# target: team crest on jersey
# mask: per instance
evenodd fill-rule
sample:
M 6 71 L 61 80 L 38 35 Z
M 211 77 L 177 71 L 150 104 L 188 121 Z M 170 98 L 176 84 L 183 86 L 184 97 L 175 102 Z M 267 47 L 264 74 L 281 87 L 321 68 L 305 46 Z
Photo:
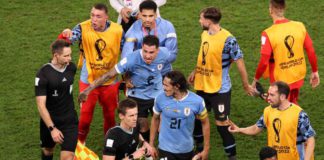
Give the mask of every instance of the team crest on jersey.
M 184 114 L 185 116 L 189 116 L 190 115 L 190 111 L 191 111 L 189 107 L 186 107 L 184 110 Z
M 161 70 L 163 68 L 163 64 L 158 64 L 157 66 L 158 70 Z
M 224 104 L 219 104 L 218 106 L 218 110 L 220 113 L 224 112 L 225 106 L 224 108 Z

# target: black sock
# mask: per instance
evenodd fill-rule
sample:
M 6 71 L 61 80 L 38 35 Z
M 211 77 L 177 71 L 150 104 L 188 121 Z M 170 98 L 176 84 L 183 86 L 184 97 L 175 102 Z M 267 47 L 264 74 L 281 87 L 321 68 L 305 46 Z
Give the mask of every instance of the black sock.
M 42 152 L 41 156 L 42 160 L 53 160 L 53 154 L 51 155 L 45 155 L 43 151 Z
M 234 136 L 228 131 L 228 127 L 230 126 L 217 126 L 217 130 L 219 133 L 223 141 L 223 144 L 225 152 L 226 153 L 228 157 L 235 156 L 236 154 L 236 146 Z
M 201 152 L 203 149 L 203 143 L 204 139 L 202 130 L 202 126 L 201 121 L 196 119 L 195 122 L 195 126 L 194 130 L 193 135 L 196 145 L 196 152 Z
M 145 141 L 149 142 L 150 136 L 150 130 L 144 132 L 140 132 Z

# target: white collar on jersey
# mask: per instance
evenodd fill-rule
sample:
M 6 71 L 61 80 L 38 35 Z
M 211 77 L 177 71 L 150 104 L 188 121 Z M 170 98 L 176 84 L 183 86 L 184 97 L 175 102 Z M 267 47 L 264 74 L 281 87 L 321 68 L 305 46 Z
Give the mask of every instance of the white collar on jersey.
M 186 99 L 187 98 L 189 94 L 189 90 L 187 90 L 187 94 L 182 98 L 179 100 L 178 100 L 174 98 L 174 100 L 178 101 L 182 101 Z
M 132 127 L 130 131 L 129 131 L 125 129 L 119 125 L 120 126 L 116 126 L 116 127 L 121 128 L 124 132 L 129 134 L 133 134 L 133 129 Z
M 61 69 L 56 68 L 52 63 L 48 63 L 51 67 L 57 71 L 62 73 L 66 70 L 67 66 L 66 64 L 65 67 Z

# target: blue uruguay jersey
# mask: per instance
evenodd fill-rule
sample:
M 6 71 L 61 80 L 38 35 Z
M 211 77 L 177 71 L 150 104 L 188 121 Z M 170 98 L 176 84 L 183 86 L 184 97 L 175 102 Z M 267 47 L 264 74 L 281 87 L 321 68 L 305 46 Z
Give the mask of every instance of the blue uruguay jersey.
M 156 27 L 150 31 L 148 31 L 142 27 L 142 22 L 141 20 L 137 20 L 131 27 L 127 32 L 125 35 L 125 42 L 122 51 L 122 53 L 121 57 L 123 58 L 132 53 L 136 50 L 142 48 L 143 38 L 144 37 L 149 34 L 150 35 L 154 35 L 158 37 L 159 38 L 159 42 L 160 48 L 164 48 L 164 47 L 169 50 L 170 54 L 169 58 L 168 56 L 169 61 L 163 69 L 162 74 L 163 75 L 172 70 L 171 62 L 172 64 L 176 59 L 178 50 L 177 43 L 177 38 L 176 33 L 174 27 L 171 22 L 168 21 L 161 18 L 156 18 Z
M 194 145 L 193 136 L 194 124 L 196 115 L 200 115 L 207 114 L 205 107 L 204 101 L 201 97 L 190 91 L 188 93 L 183 99 L 178 101 L 174 97 L 170 96 L 169 97 L 162 93 L 155 99 L 155 104 L 153 108 L 154 113 L 161 115 L 161 124 L 159 136 L 159 148 L 166 151 L 173 153 L 187 153 L 193 150 Z
M 130 74 L 132 83 L 134 87 L 127 90 L 127 95 L 130 96 L 146 100 L 150 99 L 154 99 L 159 93 L 163 91 L 162 80 L 162 76 L 161 72 L 163 68 L 168 61 L 169 54 L 168 50 L 159 47 L 159 52 L 154 60 L 151 64 L 147 64 L 143 59 L 142 54 L 142 50 L 140 49 L 134 52 L 121 60 L 115 67 L 116 71 L 120 74 L 127 72 Z

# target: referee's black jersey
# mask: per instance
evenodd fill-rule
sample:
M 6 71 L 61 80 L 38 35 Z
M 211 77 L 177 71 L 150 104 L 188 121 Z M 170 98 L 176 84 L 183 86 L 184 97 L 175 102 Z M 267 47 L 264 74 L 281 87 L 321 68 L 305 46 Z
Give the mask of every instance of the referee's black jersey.
M 136 126 L 138 127 L 132 128 L 134 129 L 130 132 L 123 129 L 119 126 L 116 126 L 108 130 L 108 131 L 105 137 L 104 147 L 103 151 L 103 155 L 114 156 L 116 160 L 120 160 L 135 152 L 139 142 L 139 125 Z
M 50 63 L 46 64 L 37 72 L 35 80 L 35 96 L 46 96 L 46 106 L 53 120 L 61 120 L 75 115 L 72 90 L 73 86 L 74 77 L 76 73 L 76 67 L 74 63 L 70 62 L 64 69 L 60 70 L 55 69 Z

